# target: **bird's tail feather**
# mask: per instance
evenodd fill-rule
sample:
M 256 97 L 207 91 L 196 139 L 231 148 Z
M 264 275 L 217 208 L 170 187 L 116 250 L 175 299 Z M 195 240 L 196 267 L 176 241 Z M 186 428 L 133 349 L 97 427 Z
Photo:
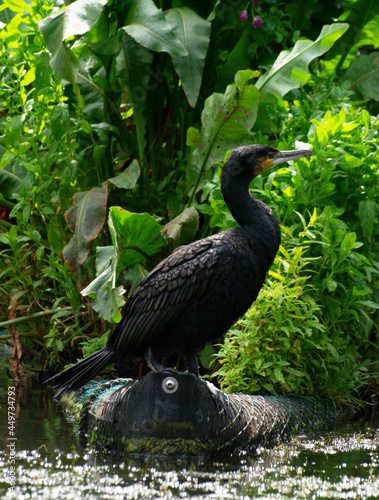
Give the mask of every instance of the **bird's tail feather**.
M 58 397 L 63 392 L 67 390 L 77 390 L 88 382 L 98 374 L 101 370 L 114 361 L 115 354 L 113 350 L 103 348 L 68 368 L 45 381 L 45 383 L 59 389 L 55 396 Z

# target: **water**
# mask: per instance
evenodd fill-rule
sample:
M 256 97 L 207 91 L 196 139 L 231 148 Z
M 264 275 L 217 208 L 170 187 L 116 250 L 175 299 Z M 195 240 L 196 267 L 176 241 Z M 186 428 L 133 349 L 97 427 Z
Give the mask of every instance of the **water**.
M 314 437 L 298 436 L 290 442 L 271 449 L 260 449 L 254 456 L 246 455 L 235 457 L 226 456 L 217 460 L 151 457 L 147 458 L 134 458 L 91 450 L 86 444 L 80 443 L 64 410 L 53 400 L 51 391 L 36 384 L 29 384 L 20 397 L 16 412 L 15 436 L 10 438 L 7 417 L 9 390 L 5 378 L 0 379 L 0 434 L 3 438 L 0 453 L 0 498 L 61 500 L 78 499 L 95 500 L 110 499 L 114 500 L 155 498 L 180 499 L 188 498 L 197 499 L 309 499 L 324 498 L 379 499 L 379 415 L 368 420 L 343 425 L 331 432 Z M 9 445 L 15 444 L 15 455 Z

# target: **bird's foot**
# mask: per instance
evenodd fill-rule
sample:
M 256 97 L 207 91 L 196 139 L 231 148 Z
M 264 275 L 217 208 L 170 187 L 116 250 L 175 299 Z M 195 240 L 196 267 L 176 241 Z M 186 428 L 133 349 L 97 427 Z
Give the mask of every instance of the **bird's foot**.
M 157 362 L 152 349 L 150 345 L 146 350 L 145 355 L 145 359 L 148 366 L 153 372 L 159 373 L 165 370 L 173 370 L 168 368 Z
M 196 351 L 190 351 L 186 353 L 187 357 L 187 360 L 188 372 L 191 373 L 200 378 L 199 368 L 198 364 L 197 353 Z

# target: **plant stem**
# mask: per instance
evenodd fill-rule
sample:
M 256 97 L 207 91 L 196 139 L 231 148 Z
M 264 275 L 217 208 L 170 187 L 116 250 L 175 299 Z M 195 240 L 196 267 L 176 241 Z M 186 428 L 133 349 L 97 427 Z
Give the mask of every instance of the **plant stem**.
M 31 337 L 35 336 L 37 337 L 39 336 L 38 332 L 19 332 L 19 337 Z M 3 335 L 5 336 L 0 336 L 0 342 L 8 340 L 11 340 L 12 336 L 10 335 Z
M 28 316 L 24 316 L 0 322 L 0 328 L 3 327 L 13 324 L 25 321 L 39 317 L 43 317 L 42 316 L 55 314 L 56 312 L 72 310 L 72 307 L 63 307 L 65 308 L 61 308 L 53 310 L 47 310 L 38 312 Z
M 0 204 L 7 207 L 12 209 L 15 205 L 16 204 L 8 200 L 2 195 L 0 193 Z
M 10 228 L 14 227 L 14 225 L 1 219 L 0 220 L 0 224 L 1 224 L 5 227 L 9 229 L 12 229 Z

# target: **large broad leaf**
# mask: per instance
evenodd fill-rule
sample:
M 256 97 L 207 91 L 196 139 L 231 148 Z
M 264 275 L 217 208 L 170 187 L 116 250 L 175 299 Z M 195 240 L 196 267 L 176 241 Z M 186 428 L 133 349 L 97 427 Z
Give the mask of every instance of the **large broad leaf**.
M 95 300 L 91 307 L 104 319 L 108 321 L 117 322 L 121 320 L 121 315 L 120 310 L 124 303 L 123 295 L 125 291 L 123 287 L 115 285 L 116 279 L 116 274 L 117 258 L 114 246 L 108 246 L 106 247 L 97 247 L 97 257 L 96 261 L 97 277 L 81 292 L 83 296 L 88 296 Z
M 58 11 L 39 22 L 39 28 L 45 39 L 48 48 L 52 55 L 51 64 L 52 69 L 60 76 L 69 81 L 74 82 L 76 73 L 78 69 L 78 64 L 74 55 L 64 42 L 71 37 L 81 35 L 89 31 L 97 22 L 108 0 L 77 0 L 66 7 Z
M 107 180 L 116 186 L 121 189 L 131 189 L 135 187 L 137 183 L 138 179 L 140 175 L 140 168 L 138 162 L 134 160 L 122 173 L 115 177 L 109 179 Z
M 189 176 L 195 183 L 194 194 L 201 184 L 201 179 L 205 170 L 215 163 L 223 160 L 228 150 L 233 149 L 244 144 L 248 144 L 251 140 L 251 131 L 256 119 L 259 100 L 259 90 L 248 82 L 260 74 L 256 71 L 247 70 L 236 73 L 235 82 L 227 87 L 225 94 L 214 93 L 207 99 L 201 117 L 202 127 L 200 132 L 194 128 L 190 128 L 187 135 L 187 144 L 194 147 L 190 169 Z
M 374 52 L 368 55 L 358 55 L 355 60 L 346 73 L 345 76 L 352 84 L 352 88 L 359 91 L 363 98 L 367 100 L 373 99 L 379 102 L 379 52 Z
M 276 94 L 282 97 L 291 90 L 298 88 L 308 80 L 309 71 L 308 66 L 311 61 L 327 52 L 349 27 L 349 25 L 340 23 L 329 25 L 323 27 L 319 36 L 316 41 L 306 40 L 299 40 L 291 51 L 282 51 L 269 71 L 260 77 L 256 83 L 256 87 L 260 89 L 261 96 L 268 94 Z
M 154 51 L 162 52 L 167 52 L 172 56 L 186 56 L 186 50 L 180 41 L 175 35 L 162 10 L 157 8 L 152 0 L 134 0 L 131 4 L 125 23 L 125 25 L 122 29 L 138 42 L 142 46 Z
M 161 234 L 161 227 L 153 217 L 146 213 L 140 214 L 132 213 L 119 207 L 111 207 L 109 212 L 108 223 L 114 246 L 98 247 L 96 264 L 97 276 L 81 293 L 87 295 L 96 300 L 92 306 L 104 319 L 117 322 L 121 319 L 120 308 L 124 302 L 122 297 L 124 290 L 122 286 L 116 286 L 117 277 L 121 272 L 138 264 L 161 249 L 166 244 Z
M 186 56 L 173 56 L 173 63 L 176 71 L 181 79 L 184 91 L 191 107 L 195 107 L 199 95 L 202 79 L 202 74 L 210 39 L 210 33 L 211 23 L 203 19 L 191 9 L 187 7 L 170 9 L 166 14 L 166 18 L 172 27 L 175 34 L 185 48 L 187 52 Z
M 132 267 L 153 255 L 165 245 L 165 241 L 161 234 L 162 227 L 157 222 L 154 217 L 146 213 L 139 214 L 130 212 L 119 207 L 110 207 L 108 223 L 113 243 L 118 255 L 118 262 L 117 269 L 118 273 L 124 269 Z
M 177 246 L 193 241 L 193 239 L 198 229 L 199 225 L 199 216 L 197 211 L 195 207 L 189 207 L 174 219 L 167 223 L 162 231 L 162 235 L 173 240 Z
M 143 161 L 146 142 L 145 132 L 146 130 L 146 122 L 145 111 L 147 90 L 150 76 L 146 68 L 150 68 L 153 60 L 153 54 L 148 50 L 141 46 L 131 37 L 125 32 L 121 39 L 121 44 L 122 48 L 116 60 L 116 67 L 117 77 L 121 80 L 121 84 L 127 87 L 129 91 L 128 99 L 133 109 L 133 114 L 136 131 L 138 147 L 138 154 L 140 161 Z
M 73 198 L 75 205 L 65 212 L 66 221 L 70 229 L 74 234 L 70 241 L 63 251 L 63 255 L 66 262 L 74 273 L 78 276 L 80 275 L 80 268 L 86 260 L 89 254 L 89 244 L 96 238 L 103 226 L 105 220 L 107 197 L 107 187 L 93 188 L 91 191 L 76 193 Z

